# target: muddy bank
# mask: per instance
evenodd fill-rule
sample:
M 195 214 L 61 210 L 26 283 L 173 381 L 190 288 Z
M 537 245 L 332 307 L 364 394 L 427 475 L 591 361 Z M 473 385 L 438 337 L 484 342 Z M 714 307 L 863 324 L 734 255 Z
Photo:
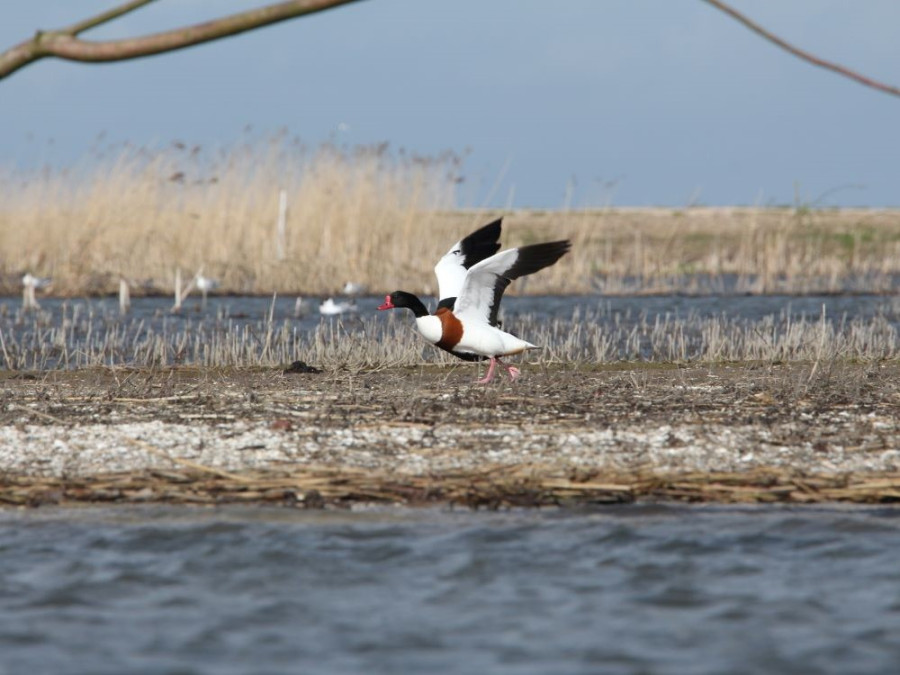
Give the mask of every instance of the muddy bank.
M 519 382 L 477 386 L 474 366 L 413 368 L 353 373 L 285 373 L 280 369 L 245 370 L 193 369 L 140 370 L 113 369 L 4 375 L 0 383 L 0 500 L 12 504 L 65 503 L 83 501 L 157 501 L 207 503 L 255 501 L 317 506 L 361 502 L 500 504 L 549 504 L 658 498 L 715 501 L 891 501 L 900 497 L 900 393 L 897 363 L 859 364 L 833 362 L 814 364 L 744 364 L 674 367 L 628 365 L 587 368 L 525 366 Z

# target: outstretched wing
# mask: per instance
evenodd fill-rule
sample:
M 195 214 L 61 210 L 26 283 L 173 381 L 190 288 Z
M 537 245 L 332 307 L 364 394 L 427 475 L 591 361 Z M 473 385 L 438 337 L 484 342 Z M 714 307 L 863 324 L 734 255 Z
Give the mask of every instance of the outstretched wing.
M 563 240 L 526 246 L 501 252 L 475 265 L 468 270 L 464 283 L 455 303 L 454 312 L 460 319 L 469 318 L 495 325 L 503 292 L 512 281 L 520 277 L 534 273 L 557 262 L 571 247 L 570 241 Z
M 455 244 L 440 260 L 434 269 L 438 282 L 440 300 L 451 299 L 459 295 L 466 277 L 467 270 L 476 264 L 493 255 L 499 250 L 500 246 L 498 242 L 501 232 L 501 217 L 467 236 Z

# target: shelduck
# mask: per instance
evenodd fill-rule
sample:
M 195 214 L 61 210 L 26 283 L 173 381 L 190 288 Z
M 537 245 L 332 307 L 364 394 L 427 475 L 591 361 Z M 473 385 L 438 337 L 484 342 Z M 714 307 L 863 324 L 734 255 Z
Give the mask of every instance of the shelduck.
M 492 380 L 498 363 L 506 369 L 512 381 L 520 375 L 519 368 L 501 362 L 501 357 L 518 354 L 537 346 L 502 330 L 497 319 L 502 294 L 513 280 L 536 272 L 557 262 L 571 248 L 571 242 L 565 240 L 529 245 L 498 252 L 501 223 L 498 219 L 457 242 L 441 259 L 434 268 L 438 281 L 440 300 L 436 311 L 431 315 L 419 297 L 404 291 L 396 291 L 387 296 L 378 310 L 407 308 L 413 311 L 419 333 L 432 344 L 464 360 L 475 361 L 487 358 L 490 362 L 487 373 L 478 383 L 485 384 Z

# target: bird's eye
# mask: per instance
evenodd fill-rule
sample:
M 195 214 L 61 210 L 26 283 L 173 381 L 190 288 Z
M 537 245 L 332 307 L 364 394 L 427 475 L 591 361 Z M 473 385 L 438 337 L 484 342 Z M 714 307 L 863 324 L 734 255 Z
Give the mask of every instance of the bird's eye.
M 454 250 L 452 253 L 456 255 L 460 255 L 461 254 L 461 250 Z

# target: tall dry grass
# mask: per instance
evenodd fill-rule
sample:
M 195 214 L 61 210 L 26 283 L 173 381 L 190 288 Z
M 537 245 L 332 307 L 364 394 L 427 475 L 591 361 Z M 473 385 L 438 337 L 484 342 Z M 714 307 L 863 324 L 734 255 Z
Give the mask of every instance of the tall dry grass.
M 885 292 L 891 290 L 900 271 L 900 212 L 892 210 L 819 210 L 786 208 L 707 208 L 683 210 L 622 210 L 607 221 L 607 226 L 594 229 L 588 248 L 606 250 L 600 269 L 598 288 L 613 293 L 642 292 L 727 292 L 760 294 L 781 293 Z
M 456 184 L 464 178 L 461 159 L 451 153 L 420 158 L 381 146 L 346 148 L 328 145 L 310 149 L 284 135 L 213 150 L 174 144 L 158 150 L 124 146 L 100 152 L 69 169 L 50 169 L 30 173 L 8 169 L 0 174 L 4 198 L 0 204 L 0 279 L 6 292 L 14 292 L 24 271 L 54 278 L 53 294 L 73 295 L 115 292 L 120 276 L 134 281 L 134 292 L 171 292 L 176 267 L 187 277 L 201 269 L 221 282 L 221 292 L 332 294 L 348 280 L 366 284 L 374 293 L 402 288 L 420 293 L 435 291 L 432 265 L 455 239 L 497 216 L 505 215 L 504 245 L 515 245 L 565 236 L 574 239 L 574 250 L 560 264 L 513 285 L 511 293 L 580 293 L 598 290 L 608 294 L 684 292 L 797 293 L 891 290 L 900 272 L 900 210 L 817 210 L 799 206 L 779 208 L 599 209 L 507 212 L 457 209 Z M 283 242 L 277 231 L 280 190 L 285 190 L 288 206 Z
M 302 292 L 331 293 L 349 279 L 380 285 L 399 282 L 410 261 L 434 256 L 427 248 L 428 235 L 434 226 L 434 213 L 452 206 L 458 158 L 451 154 L 425 158 L 390 152 L 385 146 L 344 149 L 329 144 L 312 150 L 281 136 L 212 153 L 176 144 L 161 150 L 127 147 L 69 170 L 26 175 L 8 172 L 2 177 L 6 198 L 0 208 L 0 269 L 13 287 L 24 269 L 53 278 L 55 293 L 111 292 L 123 276 L 140 288 L 168 291 L 177 267 L 189 275 L 199 270 L 219 280 L 223 289 L 237 293 Z M 288 207 L 282 239 L 277 228 L 280 192 L 285 191 Z

